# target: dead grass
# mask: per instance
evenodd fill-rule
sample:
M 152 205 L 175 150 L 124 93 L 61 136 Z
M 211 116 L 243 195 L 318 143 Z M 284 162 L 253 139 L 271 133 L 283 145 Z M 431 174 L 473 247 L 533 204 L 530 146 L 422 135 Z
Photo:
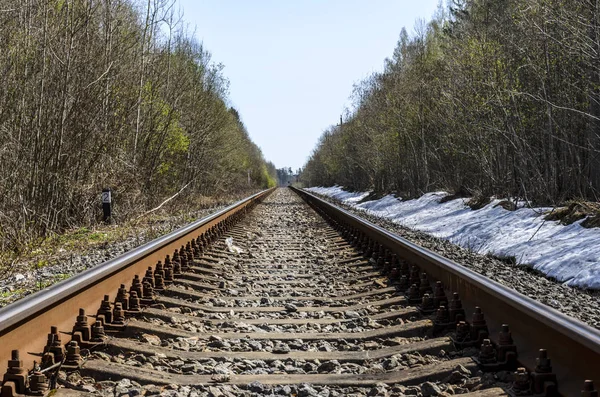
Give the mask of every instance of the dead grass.
M 382 198 L 388 194 L 389 193 L 385 193 L 372 191 L 365 197 L 359 201 L 358 200 L 357 204 L 369 201 L 378 200 Z
M 587 228 L 600 227 L 600 203 L 581 201 L 569 201 L 566 206 L 557 208 L 548 213 L 545 217 L 546 220 L 553 221 L 558 221 L 565 226 L 586 218 L 581 225 Z
M 468 198 L 473 196 L 472 192 L 464 186 L 460 186 L 453 194 L 449 194 L 440 199 L 440 203 L 443 203 L 451 201 L 456 199 L 463 198 Z
M 0 278 L 4 278 L 19 271 L 42 268 L 73 252 L 81 254 L 94 249 L 108 246 L 112 243 L 132 238 L 147 240 L 158 237 L 164 233 L 164 225 L 173 224 L 186 224 L 198 219 L 214 209 L 225 206 L 251 194 L 251 192 L 244 195 L 212 198 L 208 197 L 198 197 L 194 199 L 187 199 L 183 202 L 176 202 L 144 217 L 110 225 L 101 224 L 77 227 L 52 234 L 47 237 L 18 244 L 21 248 L 17 251 L 13 250 L 0 251 Z
M 477 195 L 472 197 L 466 204 L 467 205 L 473 210 L 478 210 L 484 207 L 491 202 L 491 198 L 485 195 L 481 195 Z
M 515 202 L 511 200 L 503 200 L 494 206 L 494 208 L 499 206 L 500 207 L 504 208 L 506 210 L 511 211 L 515 211 L 517 208 L 517 206 Z

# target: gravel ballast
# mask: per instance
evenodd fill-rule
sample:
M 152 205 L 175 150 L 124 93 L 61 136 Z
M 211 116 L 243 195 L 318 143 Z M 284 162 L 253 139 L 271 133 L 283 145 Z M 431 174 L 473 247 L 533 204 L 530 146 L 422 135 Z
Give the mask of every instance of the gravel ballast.
M 519 292 L 531 298 L 590 325 L 600 330 L 600 293 L 596 291 L 588 291 L 567 286 L 548 278 L 526 266 L 511 264 L 490 256 L 478 254 L 444 240 L 404 227 L 385 219 L 377 217 L 322 195 L 317 196 L 396 234 L 408 240 L 456 262 L 472 270 Z
M 189 218 L 201 219 L 226 207 L 222 205 L 211 208 L 196 210 L 186 216 L 170 216 L 148 224 L 139 225 L 124 232 L 124 238 L 120 240 L 102 244 L 95 244 L 91 247 L 84 247 L 76 250 L 57 248 L 51 258 L 44 260 L 44 265 L 39 267 L 31 261 L 15 263 L 5 268 L 5 275 L 0 278 L 0 307 L 5 306 L 22 298 L 61 281 L 123 254 L 158 237 L 169 233 L 189 224 Z M 33 262 L 40 261 L 40 259 L 36 258 Z
M 284 395 L 307 396 L 450 396 L 507 384 L 508 374 L 482 374 L 468 358 L 477 353 L 475 349 L 456 350 L 447 338 L 453 331 L 434 336 L 430 320 L 410 309 L 404 297 L 389 291 L 389 282 L 373 269 L 372 263 L 347 244 L 313 211 L 296 195 L 287 189 L 278 189 L 229 232 L 196 259 L 193 268 L 182 274 L 182 278 L 158 295 L 150 307 L 129 322 L 126 332 L 114 336 L 102 350 L 93 352 L 88 358 L 98 368 L 113 365 L 133 374 L 130 379 L 99 381 L 74 373 L 61 375 L 62 385 L 106 396 L 156 395 L 177 397 L 222 396 L 270 396 Z M 318 379 L 313 375 L 334 374 L 352 379 L 366 379 L 390 373 L 416 373 L 422 370 L 436 370 L 445 365 L 448 369 L 425 379 L 415 378 L 411 386 L 380 383 L 367 387 L 349 387 L 343 383 L 327 385 L 296 382 L 275 385 L 254 381 L 247 384 L 227 384 L 236 376 L 280 377 L 283 383 L 290 380 L 286 375 L 305 376 L 309 379 Z M 135 378 L 135 372 L 149 371 L 153 374 L 171 374 L 189 379 L 210 378 L 210 385 L 194 386 L 143 384 L 157 379 Z M 384 317 L 405 310 L 409 315 Z M 201 280 L 201 285 L 185 283 L 190 279 Z

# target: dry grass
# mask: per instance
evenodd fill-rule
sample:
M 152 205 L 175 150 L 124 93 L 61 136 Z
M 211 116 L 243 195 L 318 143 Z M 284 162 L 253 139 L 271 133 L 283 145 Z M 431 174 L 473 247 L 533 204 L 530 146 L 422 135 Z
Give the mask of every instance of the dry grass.
M 600 226 L 600 203 L 591 202 L 576 200 L 567 203 L 567 206 L 556 208 L 547 214 L 545 218 L 546 220 L 557 221 L 564 225 L 568 225 L 580 220 L 586 218 L 582 223 L 583 227 L 591 228 Z
M 473 210 L 478 210 L 484 207 L 491 202 L 491 198 L 490 197 L 486 195 L 481 195 L 479 194 L 474 196 L 465 204 L 467 205 Z
M 47 237 L 18 243 L 20 250 L 0 250 L 0 279 L 4 279 L 14 273 L 43 267 L 73 253 L 82 254 L 93 249 L 105 247 L 112 243 L 125 240 L 129 238 L 135 238 L 140 242 L 150 240 L 164 234 L 166 228 L 189 223 L 210 213 L 217 209 L 236 201 L 248 195 L 212 198 L 208 197 L 198 197 L 192 200 L 188 199 L 180 202 L 175 202 L 155 212 L 141 218 L 108 225 L 100 223 L 92 226 L 85 226 L 77 227 L 51 234 Z

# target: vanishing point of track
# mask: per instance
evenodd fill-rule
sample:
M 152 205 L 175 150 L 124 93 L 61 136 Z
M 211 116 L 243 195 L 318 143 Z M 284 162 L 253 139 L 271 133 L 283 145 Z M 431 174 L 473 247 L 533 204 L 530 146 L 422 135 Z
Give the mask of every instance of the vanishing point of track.
M 64 386 L 58 394 L 97 392 L 103 381 L 127 379 L 137 385 L 157 385 L 156 390 L 144 389 L 145 394 L 159 393 L 161 385 L 176 385 L 225 396 L 237 393 L 271 394 L 326 395 L 397 395 L 418 393 L 409 387 L 427 383 L 427 394 L 454 393 L 451 384 L 473 396 L 534 395 L 569 395 L 598 396 L 590 379 L 600 379 L 600 332 L 426 250 L 412 244 L 303 191 L 280 189 L 261 192 L 224 210 L 64 282 L 0 310 L 0 368 L 4 373 L 1 396 L 44 395 L 58 383 Z M 467 385 L 467 378 L 482 371 L 492 382 Z

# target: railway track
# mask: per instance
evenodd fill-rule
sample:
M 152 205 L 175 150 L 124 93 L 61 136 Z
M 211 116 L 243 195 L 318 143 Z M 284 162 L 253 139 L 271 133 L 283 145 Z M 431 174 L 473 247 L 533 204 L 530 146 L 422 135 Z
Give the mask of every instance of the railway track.
M 207 396 L 258 395 L 338 396 L 433 395 L 465 394 L 472 396 L 531 395 L 598 396 L 590 379 L 600 379 L 600 337 L 597 331 L 371 225 L 303 191 L 280 189 L 255 195 L 219 213 L 42 292 L 0 310 L 0 358 L 4 375 L 1 397 L 47 394 L 49 388 L 60 386 L 56 394 Z

